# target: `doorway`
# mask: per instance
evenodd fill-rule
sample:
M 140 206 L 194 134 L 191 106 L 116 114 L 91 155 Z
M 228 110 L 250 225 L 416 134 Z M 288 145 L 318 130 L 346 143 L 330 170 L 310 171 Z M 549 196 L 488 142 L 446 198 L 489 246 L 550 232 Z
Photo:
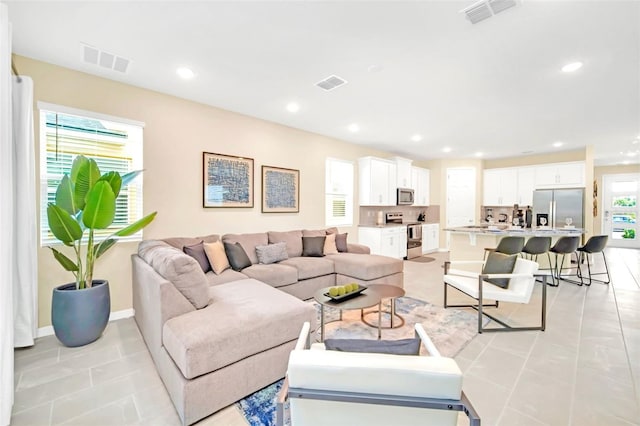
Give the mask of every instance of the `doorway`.
M 467 168 L 447 168 L 446 197 L 446 228 L 473 225 L 475 221 L 476 205 L 476 169 L 472 167 Z M 449 247 L 449 233 L 447 233 L 447 247 Z
M 640 174 L 617 174 L 613 175 L 604 175 L 602 185 L 603 190 L 602 205 L 602 233 L 608 235 L 608 246 L 615 247 L 640 248 L 640 235 L 638 235 L 638 222 L 639 210 L 638 201 L 640 197 Z

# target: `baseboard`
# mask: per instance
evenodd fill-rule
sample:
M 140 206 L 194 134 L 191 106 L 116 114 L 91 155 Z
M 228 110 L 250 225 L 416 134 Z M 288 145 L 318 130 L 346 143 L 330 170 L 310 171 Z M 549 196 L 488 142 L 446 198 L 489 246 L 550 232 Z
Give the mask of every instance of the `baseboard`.
M 126 318 L 132 317 L 134 314 L 134 310 L 132 308 L 119 311 L 111 312 L 109 317 L 109 321 L 113 321 Z M 38 328 L 36 338 L 44 337 L 46 336 L 53 335 L 54 331 L 52 326 L 47 326 Z

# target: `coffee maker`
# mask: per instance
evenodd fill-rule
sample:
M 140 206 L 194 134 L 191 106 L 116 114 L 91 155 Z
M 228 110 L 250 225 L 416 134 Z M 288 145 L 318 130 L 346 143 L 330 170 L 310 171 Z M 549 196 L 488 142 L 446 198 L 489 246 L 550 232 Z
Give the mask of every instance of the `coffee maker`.
M 522 209 L 519 208 L 518 204 L 514 204 L 513 212 L 512 216 L 513 220 L 513 225 L 515 226 L 519 226 L 522 228 L 526 227 L 525 226 L 525 217 Z

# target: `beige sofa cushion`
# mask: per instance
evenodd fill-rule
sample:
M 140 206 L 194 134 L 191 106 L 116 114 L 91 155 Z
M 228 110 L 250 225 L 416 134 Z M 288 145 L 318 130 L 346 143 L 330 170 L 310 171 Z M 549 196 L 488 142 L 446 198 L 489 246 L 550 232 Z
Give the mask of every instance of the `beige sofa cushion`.
M 205 309 L 188 313 L 168 320 L 163 327 L 163 345 L 186 379 L 190 379 L 219 369 L 253 355 L 297 339 L 301 326 L 305 321 L 309 321 L 315 330 L 316 312 L 312 305 L 301 301 L 292 296 L 252 279 L 243 280 L 211 287 L 208 291 L 213 302 Z
M 268 284 L 273 287 L 279 287 L 296 283 L 298 280 L 298 272 L 295 267 L 279 263 L 273 264 L 255 264 L 242 270 L 242 273 L 250 277 Z
M 350 253 L 340 253 L 340 254 L 326 256 L 334 262 L 336 273 L 365 280 L 369 280 L 394 274 L 399 273 L 403 271 L 403 261 L 395 258 L 377 255 Z
M 173 283 L 183 296 L 189 300 L 195 308 L 200 309 L 208 305 L 209 301 L 208 290 L 209 286 L 201 267 L 195 259 L 182 252 L 179 248 L 173 247 L 162 241 L 152 240 L 143 241 L 139 244 L 138 253 L 141 258 L 145 261 L 164 278 Z
M 302 232 L 302 236 L 305 237 L 319 237 L 326 236 L 327 234 L 326 230 L 322 229 L 320 230 L 303 230 Z
M 294 231 L 282 232 L 268 231 L 268 242 L 271 244 L 282 242 L 285 242 L 287 247 L 287 252 L 289 257 L 298 257 L 302 255 L 302 230 L 292 230 Z
M 222 238 L 223 242 L 232 243 L 239 242 L 253 264 L 257 264 L 258 260 L 255 248 L 257 246 L 268 245 L 268 238 L 267 233 L 249 233 L 245 234 L 225 234 Z
M 229 282 L 236 281 L 249 278 L 248 276 L 242 273 L 229 268 L 224 271 L 219 275 L 217 275 L 212 271 L 208 272 L 205 276 L 207 280 L 209 286 L 212 286 L 222 284 Z
M 211 268 L 216 275 L 220 274 L 225 270 L 231 267 L 231 266 L 227 257 L 223 243 L 219 240 L 211 243 L 203 243 L 204 250 L 211 266 Z
M 281 265 L 287 265 L 295 268 L 298 272 L 298 279 L 302 280 L 332 274 L 335 272 L 334 263 L 330 260 L 326 258 L 312 257 L 294 257 L 280 262 Z

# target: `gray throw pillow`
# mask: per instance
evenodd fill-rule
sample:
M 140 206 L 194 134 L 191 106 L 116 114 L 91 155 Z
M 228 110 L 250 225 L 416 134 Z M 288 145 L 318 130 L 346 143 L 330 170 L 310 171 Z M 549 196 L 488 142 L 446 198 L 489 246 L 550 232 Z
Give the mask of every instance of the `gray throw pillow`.
M 348 233 L 344 233 L 342 234 L 336 234 L 336 245 L 338 252 L 347 252 L 348 250 L 347 241 L 347 237 Z
M 242 246 L 239 242 L 233 243 L 224 242 L 225 251 L 230 264 L 232 269 L 236 271 L 240 271 L 243 269 L 252 265 L 252 263 Z
M 260 264 L 269 264 L 277 262 L 288 259 L 287 246 L 285 242 L 278 243 L 260 246 L 256 246 L 256 253 Z
M 419 355 L 420 347 L 421 342 L 419 338 L 408 338 L 410 339 L 392 340 L 378 340 L 356 339 L 325 339 L 324 344 L 326 349 L 331 350 L 347 352 L 374 353 L 378 353 L 402 355 Z
M 211 266 L 205 252 L 202 240 L 200 243 L 194 245 L 188 246 L 184 246 L 183 251 L 188 255 L 194 258 L 198 262 L 204 273 L 211 271 Z
M 515 265 L 518 254 L 510 255 L 497 252 L 490 252 L 482 271 L 483 274 L 508 274 L 512 273 Z M 487 279 L 486 281 L 502 288 L 508 288 L 510 279 L 508 278 L 493 278 L 491 279 Z
M 307 257 L 324 257 L 324 247 L 326 236 L 319 236 L 315 237 L 302 237 L 303 251 L 302 256 Z

